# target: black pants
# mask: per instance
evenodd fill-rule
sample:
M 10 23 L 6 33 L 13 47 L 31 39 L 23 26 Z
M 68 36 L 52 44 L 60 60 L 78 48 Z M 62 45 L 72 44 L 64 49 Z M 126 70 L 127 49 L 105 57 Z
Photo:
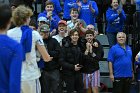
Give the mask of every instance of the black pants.
M 77 93 L 84 93 L 84 88 L 82 74 L 80 73 L 76 73 L 75 75 L 71 76 L 69 76 L 63 75 L 63 79 L 66 84 L 66 89 L 67 93 L 74 93 L 75 90 L 76 92 Z
M 60 83 L 60 75 L 59 70 L 54 70 L 52 71 L 43 71 L 42 74 L 40 81 L 42 82 L 40 82 L 41 84 L 41 93 L 62 93 L 61 90 L 60 85 L 59 87 Z
M 116 78 L 113 83 L 113 93 L 129 93 L 130 91 L 131 79 L 129 78 Z
M 103 16 L 105 16 L 105 18 L 106 18 L 106 11 L 107 11 L 109 5 L 106 4 L 106 5 L 102 3 L 101 4 L 98 4 L 98 11 L 99 11 L 99 13 L 96 20 L 97 22 L 98 31 L 99 33 L 105 33 L 103 32 L 103 24 L 105 24 L 106 21 L 103 21 Z M 106 19 L 105 20 L 106 20 Z

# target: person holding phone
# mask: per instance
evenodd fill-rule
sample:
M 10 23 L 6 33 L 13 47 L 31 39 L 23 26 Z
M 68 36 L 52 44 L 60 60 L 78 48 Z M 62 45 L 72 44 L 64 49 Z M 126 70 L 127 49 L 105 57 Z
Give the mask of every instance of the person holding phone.
M 78 41 L 79 39 L 79 34 L 77 30 L 73 29 L 74 30 L 70 31 L 70 36 L 66 37 L 61 41 L 63 42 L 67 37 L 67 40 L 63 46 L 62 44 L 62 48 L 60 54 L 59 60 L 60 64 L 62 67 L 62 78 L 63 80 L 66 84 L 66 89 L 67 93 L 74 93 L 72 92 L 77 91 L 77 93 L 84 93 L 84 89 L 83 84 L 82 74 L 80 70 L 81 70 L 84 61 L 85 63 L 86 61 L 86 56 L 85 54 L 81 52 Z

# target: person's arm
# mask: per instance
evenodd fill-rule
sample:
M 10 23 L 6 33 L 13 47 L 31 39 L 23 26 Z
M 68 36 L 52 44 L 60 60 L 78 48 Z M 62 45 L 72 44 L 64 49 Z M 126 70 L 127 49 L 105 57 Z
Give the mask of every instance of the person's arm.
M 60 17 L 59 19 L 58 15 L 56 15 L 52 17 L 51 24 L 50 25 L 52 29 L 57 29 L 58 27 L 58 22 L 60 21 Z
M 81 19 L 80 22 L 79 26 L 80 30 L 84 33 L 87 31 L 86 26 L 87 26 L 84 20 Z
M 98 14 L 98 8 L 96 2 L 92 1 L 90 4 L 90 9 L 91 11 L 94 15 L 95 16 L 99 15 Z
M 45 62 L 47 62 L 51 61 L 53 57 L 50 57 L 50 56 L 47 51 L 44 45 L 44 43 L 40 35 L 37 31 L 33 31 L 34 35 L 33 39 L 35 39 L 36 43 L 37 50 L 38 50 L 42 57 Z
M 116 48 L 112 47 L 111 48 L 109 51 L 107 60 L 108 62 L 109 72 L 111 81 L 114 82 L 114 74 L 113 67 L 113 63 L 115 59 L 114 60 L 115 56 L 115 49 Z
M 58 10 L 56 10 L 58 14 L 62 12 L 62 8 L 61 8 L 59 0 L 55 0 L 56 2 L 55 6 L 56 4 L 56 9 Z
M 126 15 L 123 9 L 120 14 L 121 21 L 125 21 L 126 19 Z
M 21 73 L 22 59 L 23 61 L 22 54 L 22 48 L 20 44 L 18 44 L 15 48 L 14 54 L 12 58 L 11 65 L 10 63 L 10 68 L 9 75 L 8 75 L 10 80 L 9 81 L 9 93 L 20 93 L 20 90 L 21 86 L 20 88 L 21 83 L 20 85 L 21 81 Z
M 139 61 L 140 51 L 139 51 L 135 58 L 135 62 L 136 61 L 140 63 Z
M 80 12 L 82 4 L 81 1 L 77 1 L 78 11 Z
M 114 80 L 113 69 L 112 62 L 109 62 L 109 72 L 111 81 L 114 82 Z
M 37 48 L 42 57 L 44 61 L 44 62 L 48 62 L 52 60 L 53 58 L 52 56 L 51 58 L 47 51 L 44 45 L 41 45 L 37 44 Z
M 109 10 L 107 10 L 106 14 L 106 18 L 109 23 L 113 23 L 115 19 L 117 19 L 119 15 L 120 14 L 117 14 L 113 16 L 112 17 L 112 12 Z
M 138 55 L 136 55 L 135 60 L 136 61 L 138 62 Z

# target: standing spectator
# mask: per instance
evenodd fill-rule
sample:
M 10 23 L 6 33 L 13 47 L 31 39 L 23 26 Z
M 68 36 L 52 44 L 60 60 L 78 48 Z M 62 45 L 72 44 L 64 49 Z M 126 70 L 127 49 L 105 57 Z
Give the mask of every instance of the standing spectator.
M 62 9 L 60 4 L 60 0 L 42 0 L 43 10 L 45 7 L 45 3 L 43 2 L 50 1 L 54 3 L 54 14 L 55 12 L 58 16 L 62 11 Z
M 74 8 L 73 7 L 70 11 L 71 20 L 67 21 L 67 25 L 68 23 L 67 27 L 68 33 L 73 29 L 77 29 L 79 31 L 80 35 L 80 36 L 84 36 L 84 35 L 86 31 L 86 24 L 84 20 L 78 19 L 79 14 L 78 9 Z
M 9 29 L 11 21 L 10 21 L 12 16 L 12 12 L 10 7 L 9 6 L 4 4 L 0 4 L 0 93 L 20 93 L 20 87 L 21 73 L 22 57 L 22 49 L 21 45 L 12 39 L 10 38 L 6 35 L 8 29 Z
M 45 63 L 44 61 L 44 66 L 42 74 L 42 80 L 43 78 L 42 82 L 44 86 L 42 86 L 42 93 L 61 93 L 59 89 L 60 77 L 59 71 L 60 67 L 58 63 L 58 59 L 60 50 L 60 46 L 56 39 L 55 39 L 51 37 L 50 37 L 49 33 L 50 35 L 49 26 L 45 24 L 41 26 L 40 29 L 40 33 L 43 39 L 45 46 L 47 50 L 51 57 L 52 55 L 53 59 L 54 60 L 50 60 L 52 61 Z
M 23 52 L 23 62 L 22 66 L 21 81 L 21 92 L 24 93 L 40 93 L 40 85 L 39 78 L 41 74 L 40 75 L 40 71 L 37 65 L 36 58 L 36 54 L 35 47 L 39 51 L 44 61 L 47 62 L 51 60 L 52 58 L 47 52 L 44 46 L 44 45 L 43 41 L 41 37 L 37 31 L 33 31 L 30 27 L 29 29 L 30 17 L 31 17 L 33 13 L 32 10 L 24 6 L 18 6 L 13 12 L 13 20 L 16 26 L 16 27 L 8 31 L 8 36 L 21 43 L 22 44 Z
M 116 45 L 112 46 L 110 50 L 109 49 L 108 59 L 107 57 L 109 64 L 109 68 L 110 78 L 113 83 L 113 93 L 129 93 L 130 86 L 131 82 L 130 82 L 133 77 L 132 59 L 132 53 L 131 49 L 128 45 L 124 44 L 126 43 L 126 34 L 122 32 L 118 32 L 117 35 L 117 41 L 118 43 Z
M 95 26 L 95 19 L 98 14 L 98 9 L 97 5 L 95 1 L 86 0 L 82 0 L 81 4 L 79 4 L 79 9 L 80 15 L 79 13 L 79 18 L 84 20 L 85 21 L 87 25 L 91 24 Z
M 64 3 L 64 10 L 63 19 L 67 21 L 71 19 L 70 14 L 71 7 L 72 8 L 78 8 L 77 0 L 65 0 Z
M 90 55 L 91 59 L 91 61 L 87 62 L 85 62 L 83 66 L 85 66 L 82 69 L 84 73 L 83 76 L 84 83 L 85 87 L 85 89 L 87 89 L 91 88 L 93 93 L 99 93 L 99 89 L 98 89 L 100 86 L 100 75 L 99 66 L 99 62 L 103 56 L 103 48 L 99 41 L 95 39 L 94 35 L 94 31 L 90 30 L 87 30 L 85 34 L 85 38 L 87 42 L 86 45 L 85 55 Z
M 67 32 L 67 22 L 63 20 L 60 20 L 58 24 L 58 34 L 52 37 L 55 38 L 59 43 L 61 47 L 62 45 L 62 40 L 65 36 L 66 38 Z
M 85 58 L 86 54 L 85 56 L 81 51 L 79 46 L 78 45 L 79 34 L 77 30 L 74 30 L 70 32 L 70 36 L 69 37 L 70 39 L 66 41 L 67 42 L 63 45 L 61 50 L 60 55 L 59 61 L 62 67 L 62 78 L 66 84 L 66 89 L 67 93 L 74 93 L 72 92 L 77 91 L 77 93 L 84 93 L 83 86 L 82 73 L 80 71 L 81 67 L 82 68 L 81 64 L 83 63 L 81 62 L 85 62 Z
M 116 36 L 117 32 L 122 32 L 124 23 L 125 19 L 126 21 L 126 16 L 122 8 L 120 6 L 119 8 L 118 0 L 112 0 L 111 6 L 113 7 L 109 8 L 108 9 L 106 12 L 107 27 L 106 30 L 107 38 L 108 36 L 109 46 L 111 47 L 116 44 Z
M 47 1 L 46 4 L 45 11 L 44 12 L 39 14 L 38 17 L 43 16 L 46 17 L 48 22 L 50 26 L 50 33 L 51 31 L 50 35 L 52 36 L 56 34 L 56 31 L 58 27 L 58 23 L 60 20 L 60 19 L 57 14 L 53 12 L 54 10 L 54 3 L 50 1 Z M 44 15 L 45 15 L 46 16 L 44 16 Z

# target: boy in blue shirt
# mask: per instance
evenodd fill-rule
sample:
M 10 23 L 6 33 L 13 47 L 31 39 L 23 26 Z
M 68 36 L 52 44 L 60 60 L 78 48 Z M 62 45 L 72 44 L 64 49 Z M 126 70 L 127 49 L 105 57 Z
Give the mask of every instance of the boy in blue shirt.
M 8 5 L 0 4 L 0 93 L 20 93 L 20 88 L 21 72 L 22 56 L 22 50 L 21 45 L 12 39 L 7 36 L 6 34 L 8 29 L 9 29 L 12 15 L 12 13 L 11 9 Z
M 126 40 L 126 34 L 122 32 L 118 32 L 117 37 L 117 41 L 118 43 L 116 45 L 112 46 L 110 50 L 109 49 L 108 59 L 107 57 L 109 64 L 109 68 L 110 78 L 113 83 L 113 93 L 129 93 L 130 86 L 130 82 L 132 78 L 133 80 L 133 75 L 132 60 L 132 53 L 131 48 L 127 45 L 125 44 Z
M 45 16 L 47 19 L 47 23 L 49 23 L 50 27 L 50 34 L 51 36 L 56 34 L 56 30 L 58 27 L 58 23 L 60 20 L 59 16 L 55 13 L 54 12 L 54 3 L 50 1 L 47 1 L 46 4 L 45 11 L 44 12 L 39 14 L 38 17 L 42 16 L 46 15 Z
M 60 0 L 42 0 L 42 5 L 44 10 L 45 6 L 45 2 L 50 1 L 54 3 L 54 13 L 58 14 L 57 15 L 61 14 L 62 10 L 61 3 L 60 5 Z

